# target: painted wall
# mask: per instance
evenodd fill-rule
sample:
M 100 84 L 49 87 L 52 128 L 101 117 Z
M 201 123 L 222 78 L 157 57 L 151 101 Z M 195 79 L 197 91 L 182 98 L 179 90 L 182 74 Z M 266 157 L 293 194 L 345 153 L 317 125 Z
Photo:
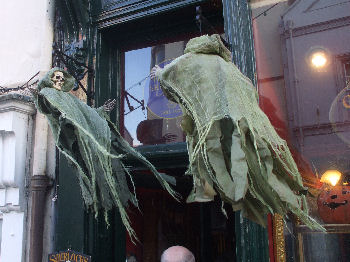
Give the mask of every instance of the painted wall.
M 274 6 L 275 3 L 252 9 L 254 36 L 257 69 L 259 100 L 260 106 L 268 116 L 271 122 L 281 136 L 285 138 L 287 136 L 286 132 L 287 118 L 285 96 L 284 73 L 281 46 L 279 25 L 281 21 L 281 14 L 285 12 L 289 6 L 285 0 L 284 2 L 279 2 L 278 5 Z M 262 15 L 266 9 L 266 16 Z
M 289 20 L 293 20 L 294 24 L 294 28 L 311 25 L 345 17 L 349 15 L 350 2 L 346 0 L 297 0 L 289 9 L 283 16 L 284 23 Z
M 45 46 L 46 38 L 52 36 L 52 26 L 50 28 L 48 7 L 52 4 L 53 0 L 36 0 L 32 1 L 18 0 L 1 1 L 0 16 L 1 33 L 0 44 L 0 86 L 7 87 L 14 84 L 23 83 L 27 81 L 36 73 L 41 70 L 47 70 L 47 65 L 51 63 L 51 59 L 48 59 L 48 53 L 51 53 L 51 47 Z

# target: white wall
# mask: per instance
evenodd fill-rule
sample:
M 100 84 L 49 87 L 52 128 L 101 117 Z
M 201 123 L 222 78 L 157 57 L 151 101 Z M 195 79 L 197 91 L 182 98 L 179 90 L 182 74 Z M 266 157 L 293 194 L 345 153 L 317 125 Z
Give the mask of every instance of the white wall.
M 0 42 L 0 86 L 7 87 L 28 81 L 34 74 L 41 70 L 47 70 L 43 64 L 51 64 L 51 49 L 42 46 L 48 36 L 52 38 L 52 28 L 48 22 L 50 13 L 47 11 L 49 4 L 54 0 L 10 0 L 12 1 L 0 0 L 0 29 L 1 33 Z M 46 53 L 50 52 L 49 58 Z
M 1 253 L 0 260 L 6 262 L 22 262 L 22 251 L 23 243 L 22 239 L 23 233 L 23 224 L 24 212 L 11 212 L 3 215 L 2 232 L 2 236 Z

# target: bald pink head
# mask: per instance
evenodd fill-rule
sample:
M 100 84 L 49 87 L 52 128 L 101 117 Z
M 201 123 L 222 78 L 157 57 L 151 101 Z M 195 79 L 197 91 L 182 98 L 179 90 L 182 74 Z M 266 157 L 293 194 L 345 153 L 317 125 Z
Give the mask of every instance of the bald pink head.
M 195 259 L 193 254 L 187 248 L 180 246 L 172 246 L 164 251 L 161 257 L 161 262 L 195 262 Z

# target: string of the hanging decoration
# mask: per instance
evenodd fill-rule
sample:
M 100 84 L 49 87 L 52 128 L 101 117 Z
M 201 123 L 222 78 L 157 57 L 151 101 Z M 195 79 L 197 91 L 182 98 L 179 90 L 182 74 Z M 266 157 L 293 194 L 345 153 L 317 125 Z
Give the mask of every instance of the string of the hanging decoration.
M 149 75 L 139 81 L 125 89 L 124 94 L 125 92 L 125 98 L 129 110 L 130 111 L 124 114 L 125 116 L 141 107 L 141 108 L 144 113 L 145 107 L 144 96 L 143 99 L 139 99 L 129 93 L 130 90 L 137 86 L 141 86 L 142 82 L 143 82 L 148 78 L 151 76 Z M 136 107 L 134 107 L 130 102 L 129 97 L 133 100 L 138 104 L 140 104 Z
M 146 108 L 144 104 L 145 103 L 144 99 L 139 99 L 129 93 L 130 90 L 137 86 L 141 86 L 142 82 L 143 82 L 147 79 L 150 78 L 151 74 L 148 75 L 139 81 L 125 89 L 125 97 L 129 111 L 130 112 L 128 112 L 124 114 L 125 116 L 136 110 L 141 107 L 144 114 L 145 107 Z M 129 97 L 135 101 L 139 104 L 137 107 L 132 106 L 130 102 Z M 158 65 L 173 60 L 173 58 L 160 62 Z M 146 116 L 145 117 L 146 119 Z
M 29 88 L 33 86 L 39 82 L 39 80 L 37 80 L 30 84 L 28 83 L 31 81 L 37 76 L 38 76 L 40 72 L 38 72 L 35 74 L 25 83 L 23 85 L 12 88 L 11 88 L 0 86 L 0 95 L 1 95 L 12 92 L 21 91 Z
M 277 3 L 275 4 L 261 12 L 261 13 L 257 15 L 252 19 L 253 21 L 263 15 L 263 16 L 267 16 L 267 12 L 269 11 L 278 5 L 280 3 Z

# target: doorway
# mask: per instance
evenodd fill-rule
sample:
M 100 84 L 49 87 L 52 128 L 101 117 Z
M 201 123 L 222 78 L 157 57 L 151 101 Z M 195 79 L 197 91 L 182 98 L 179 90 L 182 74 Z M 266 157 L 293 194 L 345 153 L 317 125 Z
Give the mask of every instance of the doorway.
M 174 176 L 174 170 L 165 170 L 164 172 L 172 174 L 176 179 L 177 183 L 175 190 L 182 195 L 182 200 L 178 202 L 162 189 L 151 186 L 145 187 L 140 185 L 140 179 L 134 180 L 139 184 L 136 191 L 139 202 L 140 211 L 135 208 L 129 211 L 129 215 L 139 240 L 133 243 L 129 237 L 126 238 L 126 255 L 131 262 L 133 257 L 138 262 L 149 262 L 160 261 L 161 253 L 170 246 L 179 245 L 186 247 L 194 254 L 197 262 L 231 262 L 235 261 L 235 217 L 230 206 L 223 205 L 227 218 L 222 211 L 222 203 L 218 198 L 211 202 L 195 203 L 186 203 L 186 199 L 192 187 L 192 181 L 189 176 L 184 175 L 184 169 L 175 169 L 182 176 Z

